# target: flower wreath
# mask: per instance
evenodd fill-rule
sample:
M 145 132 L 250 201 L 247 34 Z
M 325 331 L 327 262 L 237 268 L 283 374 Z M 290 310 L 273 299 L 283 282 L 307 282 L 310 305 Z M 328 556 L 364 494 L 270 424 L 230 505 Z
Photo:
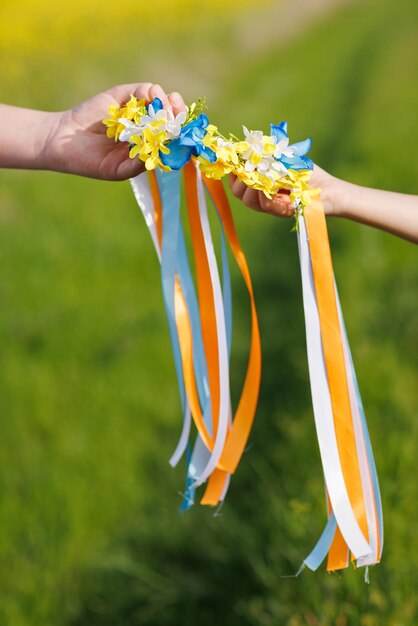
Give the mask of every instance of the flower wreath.
M 309 184 L 314 162 L 307 156 L 312 144 L 311 138 L 290 145 L 286 122 L 270 125 L 270 135 L 265 135 L 261 130 L 250 131 L 243 125 L 244 138 L 240 140 L 232 134 L 226 137 L 209 120 L 204 111 L 206 107 L 204 98 L 192 104 L 187 110 L 174 116 L 171 110 L 164 109 L 161 99 L 156 98 L 147 106 L 144 99 L 138 100 L 134 95 L 124 106 L 111 105 L 109 109 L 110 118 L 104 120 L 108 136 L 116 141 L 129 142 L 131 159 L 137 157 L 144 162 L 147 171 L 159 168 L 164 171 L 180 170 L 193 157 L 198 161 L 201 172 L 209 178 L 220 179 L 231 172 L 248 186 L 261 191 L 269 198 L 282 189 L 290 190 L 290 199 L 294 204 L 296 218 L 301 215 L 313 195 L 319 193 L 319 189 L 310 189 Z

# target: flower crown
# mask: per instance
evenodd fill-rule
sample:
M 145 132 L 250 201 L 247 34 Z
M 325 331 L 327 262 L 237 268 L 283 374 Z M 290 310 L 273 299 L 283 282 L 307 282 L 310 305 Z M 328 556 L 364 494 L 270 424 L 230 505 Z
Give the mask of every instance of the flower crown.
M 134 95 L 124 106 L 111 105 L 108 110 L 110 117 L 103 121 L 107 129 L 107 136 L 117 141 L 128 142 L 130 146 L 129 156 L 143 161 L 147 170 L 158 168 L 168 171 L 181 169 L 193 156 L 199 163 L 200 170 L 209 178 L 220 179 L 231 172 L 248 186 L 260 191 L 270 198 L 280 190 L 287 189 L 294 204 L 296 216 L 303 214 L 304 207 L 309 204 L 311 196 L 320 190 L 308 187 L 313 165 L 311 159 L 306 156 L 311 147 L 311 139 L 290 145 L 286 122 L 270 126 L 270 135 L 265 135 L 261 130 L 250 131 L 243 125 L 244 137 L 242 141 L 230 133 L 227 137 L 221 134 L 216 126 L 212 125 L 204 111 L 206 107 L 204 98 L 193 104 L 186 110 L 174 116 L 172 111 L 164 109 L 161 100 L 157 97 L 147 106 L 144 99 L 138 100 Z

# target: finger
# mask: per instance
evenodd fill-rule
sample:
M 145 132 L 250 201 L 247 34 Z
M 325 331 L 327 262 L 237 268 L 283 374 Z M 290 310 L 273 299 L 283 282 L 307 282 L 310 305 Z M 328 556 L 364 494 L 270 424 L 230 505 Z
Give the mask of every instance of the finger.
M 241 181 L 236 177 L 235 181 L 233 182 L 231 186 L 231 190 L 234 196 L 240 199 L 242 199 L 247 189 L 248 188 L 246 184 Z
M 252 188 L 247 187 L 243 195 L 242 200 L 246 206 L 254 210 L 258 211 L 262 211 L 260 204 L 258 191 Z
M 259 203 L 262 210 L 273 215 L 284 217 L 291 217 L 294 213 L 294 208 L 292 203 L 288 195 L 284 193 L 282 194 L 276 194 L 273 198 L 269 199 L 261 192 L 259 192 Z
M 230 188 L 233 194 L 234 185 L 238 179 L 237 176 L 233 173 L 231 172 L 228 177 L 228 183 Z M 242 193 L 239 197 L 241 200 Z
M 237 176 L 233 173 L 231 172 L 228 177 L 228 182 L 231 189 L 234 183 L 237 179 Z
M 132 93 L 138 99 L 145 98 L 148 102 L 148 94 L 149 90 L 152 86 L 152 82 L 145 82 L 143 83 L 134 83 L 119 85 L 115 86 L 108 90 L 108 92 L 112 97 L 116 99 L 120 106 L 126 103 L 129 99 Z
M 145 171 L 145 164 L 137 158 L 133 159 L 127 158 L 120 163 L 117 169 L 115 180 L 124 180 L 132 178 Z
M 165 109 L 172 111 L 172 106 L 165 92 L 159 84 L 153 84 L 149 90 L 149 100 L 151 101 L 156 98 L 160 99 Z
M 187 110 L 187 107 L 181 95 L 177 92 L 172 92 L 168 97 L 172 107 L 174 115 L 178 115 L 180 113 Z
M 132 92 L 135 97 L 139 100 L 144 99 L 147 104 L 150 100 L 149 95 L 149 91 L 152 86 L 152 83 L 140 83 L 138 84 L 137 84 L 133 92 Z

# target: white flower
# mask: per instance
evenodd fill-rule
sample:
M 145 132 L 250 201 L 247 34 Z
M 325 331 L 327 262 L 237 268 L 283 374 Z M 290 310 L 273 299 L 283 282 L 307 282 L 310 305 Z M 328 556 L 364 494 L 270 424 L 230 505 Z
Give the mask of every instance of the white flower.
M 284 164 L 279 161 L 275 160 L 274 159 L 271 165 L 271 168 L 279 173 L 279 174 L 284 175 L 284 176 L 288 174 L 288 170 L 285 166 Z
M 162 124 L 157 126 L 159 130 L 165 130 L 165 126 L 167 122 L 167 113 L 168 113 L 165 109 L 161 109 L 155 112 L 154 108 L 151 103 L 148 108 L 148 114 L 142 116 L 139 123 L 142 128 L 148 127 L 155 130 L 155 122 L 161 123 Z
M 250 131 L 243 125 L 243 129 L 245 137 L 245 141 L 250 144 L 249 147 L 243 155 L 243 159 L 250 159 L 253 154 L 263 154 L 264 150 L 263 139 L 264 136 L 262 131 Z M 252 171 L 251 169 L 247 171 Z
M 137 135 L 142 135 L 142 130 L 141 126 L 125 118 L 118 118 L 118 122 L 125 126 L 125 130 L 122 130 L 119 136 L 119 140 L 129 142 L 132 136 Z
M 187 111 L 180 112 L 175 118 L 171 111 L 168 111 L 168 118 L 165 129 L 166 130 L 168 139 L 173 139 L 178 138 L 181 132 L 181 128 L 185 121 L 187 117 Z
M 229 149 L 234 147 L 234 142 L 222 139 L 221 137 L 217 137 L 216 140 L 216 145 L 218 146 L 216 147 Z
M 163 131 L 167 133 L 167 140 L 171 140 L 180 136 L 181 128 L 185 121 L 188 113 L 185 111 L 180 113 L 175 117 L 171 110 L 160 109 L 159 111 L 155 112 L 151 104 L 149 107 L 148 114 L 143 116 L 139 121 L 139 125 L 142 130 L 148 127 L 154 132 L 159 132 Z
M 269 172 L 274 162 L 272 156 L 266 154 L 257 164 L 249 160 L 246 160 L 245 165 L 245 170 L 248 172 L 257 171 L 265 175 Z
M 295 153 L 295 149 L 293 146 L 289 146 L 289 138 L 286 137 L 281 139 L 277 144 L 275 149 L 274 156 L 276 159 L 280 159 L 283 156 L 288 157 L 292 157 Z M 277 139 L 276 137 L 272 137 L 272 143 L 276 143 Z

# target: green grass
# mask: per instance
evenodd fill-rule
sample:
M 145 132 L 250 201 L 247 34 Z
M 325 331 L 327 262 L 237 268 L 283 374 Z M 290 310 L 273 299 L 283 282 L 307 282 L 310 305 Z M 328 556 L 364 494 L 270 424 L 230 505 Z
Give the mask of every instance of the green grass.
M 233 480 L 221 517 L 198 507 L 181 517 L 177 513 L 183 481 L 183 467 L 173 472 L 166 462 L 176 442 L 180 426 L 179 405 L 160 288 L 158 266 L 143 222 L 128 185 L 105 183 L 45 173 L 3 172 L 0 176 L 0 359 L 1 437 L 0 542 L 0 624 L 30 626 L 221 625 L 403 626 L 417 624 L 415 525 L 418 509 L 415 476 L 418 439 L 416 414 L 417 362 L 417 248 L 386 234 L 343 221 L 329 222 L 336 274 L 378 466 L 384 504 L 386 540 L 382 564 L 371 572 L 372 585 L 364 585 L 362 571 L 334 575 L 305 573 L 297 580 L 280 578 L 295 571 L 316 540 L 324 522 L 322 481 L 310 400 L 296 245 L 289 223 L 254 214 L 234 204 L 240 234 L 252 272 L 260 316 L 264 355 L 262 392 L 250 448 Z M 272 44 L 267 54 L 240 63 L 241 52 L 226 44 L 222 80 L 209 103 L 212 121 L 236 133 L 241 122 L 255 128 L 288 118 L 291 137 L 314 136 L 313 158 L 335 174 L 369 185 L 416 193 L 418 118 L 416 23 L 418 8 L 414 0 L 401 0 L 395 7 L 387 0 L 348 5 L 283 47 Z M 60 73 L 52 60 L 49 74 L 45 69 L 28 98 L 31 106 L 66 106 L 113 82 L 131 80 L 133 72 L 145 74 L 146 60 L 136 58 L 120 68 L 128 43 L 114 42 L 111 70 L 103 68 L 108 51 L 86 60 L 80 50 Z M 236 333 L 234 337 L 234 393 L 239 389 L 248 341 L 247 298 L 234 271 Z M 211 46 L 223 44 L 216 31 L 202 27 L 204 76 L 215 85 L 219 58 L 212 64 Z M 182 84 L 170 85 L 192 95 L 199 67 L 194 61 Z M 150 33 L 147 41 L 162 65 L 170 42 L 159 51 Z M 191 43 L 183 39 L 177 58 L 185 64 Z M 18 85 L 7 99 L 25 103 Z

